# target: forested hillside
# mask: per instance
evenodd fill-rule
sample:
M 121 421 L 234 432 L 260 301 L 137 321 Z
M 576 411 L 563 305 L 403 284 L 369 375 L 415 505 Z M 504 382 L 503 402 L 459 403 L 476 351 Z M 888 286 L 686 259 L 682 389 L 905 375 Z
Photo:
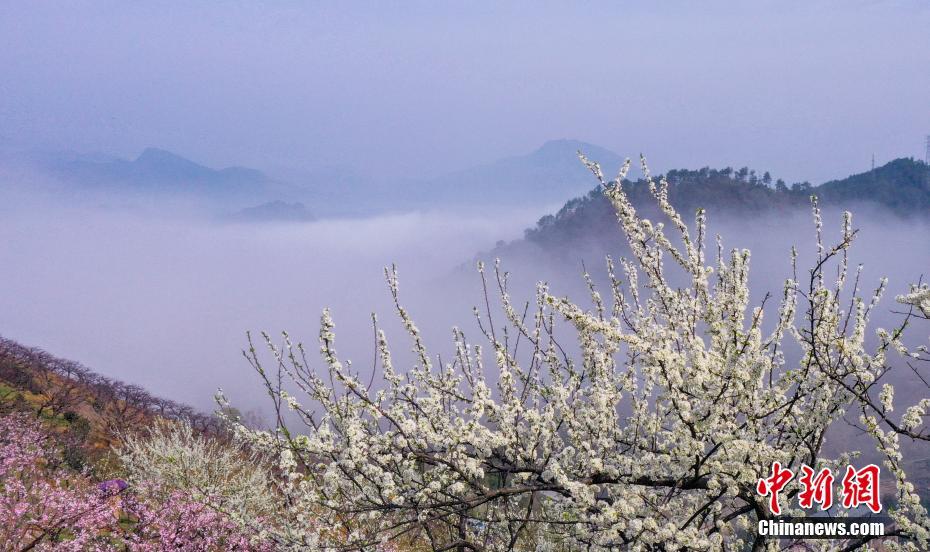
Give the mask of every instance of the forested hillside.
M 746 217 L 768 212 L 783 212 L 809 207 L 810 195 L 817 195 L 822 206 L 847 208 L 857 204 L 872 204 L 886 208 L 900 216 L 930 217 L 930 170 L 926 163 L 909 158 L 900 158 L 864 173 L 814 186 L 807 182 L 788 184 L 781 180 L 775 180 L 767 171 L 761 175 L 747 168 L 731 169 L 670 170 L 666 174 L 670 202 L 684 214 L 689 215 L 699 208 L 705 208 L 716 214 L 738 214 Z M 543 216 L 535 226 L 525 232 L 525 239 L 549 249 L 585 241 L 598 241 L 600 235 L 613 240 L 617 216 L 600 186 L 583 196 L 569 201 L 556 214 Z M 625 180 L 623 186 L 633 204 L 647 216 L 656 214 L 646 181 L 641 179 L 635 181 Z M 605 172 L 615 169 L 605 166 Z

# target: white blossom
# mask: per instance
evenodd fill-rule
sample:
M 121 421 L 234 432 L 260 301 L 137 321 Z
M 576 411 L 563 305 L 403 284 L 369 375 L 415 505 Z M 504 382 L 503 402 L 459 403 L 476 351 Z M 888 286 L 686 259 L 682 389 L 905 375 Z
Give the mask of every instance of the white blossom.
M 515 306 L 497 262 L 490 282 L 496 282 L 506 325 L 494 326 L 490 310 L 475 309 L 476 321 L 488 347 L 470 343 L 461 329 L 453 329 L 454 359 L 432 359 L 410 313 L 401 305 L 396 267 L 384 271 L 395 309 L 410 340 L 415 361 L 405 369 L 395 366 L 384 332 L 375 328 L 380 377 L 372 386 L 335 352 L 335 325 L 328 310 L 321 316 L 319 371 L 286 336 L 283 350 L 265 338 L 279 370 L 304 396 L 297 402 L 263 367 L 257 354 L 247 355 L 279 409 L 291 409 L 302 426 L 297 431 L 283 414 L 276 433 L 237 430 L 254 447 L 277 454 L 279 468 L 287 474 L 291 507 L 304 509 L 320 544 L 363 550 L 384 542 L 414 542 L 433 549 L 521 550 L 738 550 L 750 547 L 755 520 L 772 514 L 754 488 L 774 462 L 838 468 L 853 457 L 852 451 L 831 459 L 822 449 L 826 431 L 848 412 L 861 412 L 860 422 L 893 474 L 899 503 L 889 512 L 907 540 L 925 548 L 930 521 L 905 473 L 897 436 L 927 440 L 922 421 L 930 402 L 925 399 L 894 420 L 894 388 L 876 386 L 889 368 L 888 352 L 911 356 L 899 328 L 876 331 L 878 345 L 868 347 L 869 320 L 887 285 L 882 279 L 870 296 L 860 296 L 858 285 L 847 290 L 848 252 L 855 235 L 849 214 L 843 218 L 841 242 L 831 247 L 823 241 L 823 215 L 813 199 L 816 266 L 805 275 L 797 270 L 797 253 L 793 251 L 777 307 L 750 304 L 750 251 L 726 251 L 719 236 L 715 263 L 707 265 L 704 210 L 698 211 L 691 229 L 668 200 L 668 182 L 652 180 L 643 159 L 649 189 L 668 224 L 642 219 L 623 190 L 629 160 L 614 180 L 606 181 L 600 166 L 582 157 L 615 209 L 632 258 L 620 260 L 620 273 L 609 257 L 610 296 L 599 292 L 585 271 L 592 311 L 538 284 L 535 305 Z M 930 313 L 930 290 L 921 285 L 899 300 Z M 569 353 L 555 333 L 559 324 L 573 327 L 578 354 Z M 486 267 L 479 263 L 480 279 L 487 289 Z M 778 541 L 762 541 L 770 549 L 778 549 Z M 784 354 L 789 345 L 798 356 Z

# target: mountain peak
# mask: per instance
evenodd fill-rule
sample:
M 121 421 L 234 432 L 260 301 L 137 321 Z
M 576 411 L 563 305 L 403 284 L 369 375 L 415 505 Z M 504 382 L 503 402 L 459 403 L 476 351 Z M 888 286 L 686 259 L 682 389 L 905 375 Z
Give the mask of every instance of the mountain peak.
M 134 164 L 140 166 L 159 167 L 163 169 L 171 169 L 175 171 L 193 171 L 200 172 L 209 170 L 208 168 L 186 158 L 172 152 L 160 148 L 148 147 L 135 159 Z
M 560 138 L 562 139 L 554 139 L 544 142 L 536 151 L 559 151 L 583 149 L 586 147 L 599 147 L 589 143 L 574 139 Z
M 181 156 L 164 149 L 153 147 L 146 147 L 137 158 L 136 161 L 148 159 L 169 158 L 182 158 Z
M 576 156 L 578 151 L 580 151 L 593 160 L 603 163 L 608 163 L 620 161 L 619 155 L 603 147 L 590 143 L 574 139 L 564 139 L 556 139 L 547 141 L 530 155 L 534 157 L 543 158 L 566 158 L 570 155 L 573 160 Z

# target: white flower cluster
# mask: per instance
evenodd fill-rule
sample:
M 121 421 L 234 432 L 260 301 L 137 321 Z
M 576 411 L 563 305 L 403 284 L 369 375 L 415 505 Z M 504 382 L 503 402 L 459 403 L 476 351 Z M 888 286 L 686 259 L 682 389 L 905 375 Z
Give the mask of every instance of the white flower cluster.
M 273 491 L 274 481 L 267 460 L 246 448 L 214 438 L 201 435 L 184 422 L 162 420 L 155 423 L 146 435 L 127 434 L 115 451 L 133 485 L 157 485 L 151 490 L 167 496 L 176 491 L 182 491 L 190 495 L 193 499 L 229 516 L 239 524 L 250 525 L 257 520 L 273 517 L 279 506 Z
M 453 329 L 454 358 L 434 363 L 409 313 L 400 304 L 396 271 L 385 271 L 397 313 L 411 340 L 415 362 L 405 370 L 395 369 L 385 333 L 375 328 L 381 381 L 369 384 L 335 350 L 334 322 L 325 310 L 319 336 L 323 370 L 312 367 L 302 346 L 285 337 L 281 348 L 265 336 L 279 375 L 267 374 L 253 346 L 247 354 L 278 408 L 279 428 L 274 432 L 239 431 L 258 448 L 276 453 L 289 482 L 291 501 L 311 518 L 321 546 L 366 549 L 383 542 L 414 543 L 435 550 L 700 550 L 779 549 L 778 541 L 754 541 L 755 521 L 772 516 L 755 486 L 776 460 L 785 466 L 837 466 L 847 458 L 825 458 L 821 450 L 827 429 L 849 410 L 862 410 L 864 424 L 895 473 L 900 499 L 892 514 L 916 547 L 925 547 L 930 523 L 902 469 L 897 434 L 920 439 L 928 401 L 907 409 L 902 419 L 891 419 L 894 397 L 892 386 L 875 387 L 889 367 L 885 352 L 902 350 L 899 331 L 879 332 L 879 346 L 866 349 L 869 315 L 884 291 L 884 281 L 868 299 L 859 295 L 857 272 L 853 289 L 847 291 L 847 252 L 855 233 L 846 214 L 841 242 L 831 248 L 822 243 L 822 215 L 814 200 L 817 262 L 804 282 L 796 277 L 785 282 L 772 323 L 762 328 L 767 305 L 750 306 L 748 250 L 725 252 L 718 237 L 715 264 L 705 261 L 705 214 L 699 210 L 692 231 L 668 201 L 668 183 L 648 178 L 650 191 L 674 232 L 639 216 L 623 190 L 629 160 L 614 180 L 606 182 L 598 165 L 583 158 L 615 208 L 633 257 L 607 264 L 612 300 L 609 305 L 586 274 L 594 310 L 557 296 L 540 283 L 535 305 L 515 306 L 507 290 L 507 275 L 494 268 L 506 325 L 495 329 L 490 316 L 477 318 L 491 355 Z M 571 355 L 555 336 L 556 326 L 568 322 L 575 330 L 579 354 Z M 928 293 L 925 287 L 911 294 L 923 309 Z M 289 412 L 305 425 L 299 432 L 287 425 Z M 797 362 L 786 362 L 786 346 L 799 351 Z M 284 391 L 284 381 L 300 390 L 301 400 Z
M 897 297 L 897 300 L 902 303 L 912 305 L 918 308 L 925 317 L 930 317 L 930 285 L 926 284 L 912 286 L 910 293 Z

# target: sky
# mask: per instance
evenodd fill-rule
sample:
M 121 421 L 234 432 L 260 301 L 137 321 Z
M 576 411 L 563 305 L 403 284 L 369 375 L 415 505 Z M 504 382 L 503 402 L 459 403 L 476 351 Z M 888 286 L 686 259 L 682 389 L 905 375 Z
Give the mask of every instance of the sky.
M 375 179 L 426 177 L 531 151 L 548 139 L 573 138 L 596 143 L 624 155 L 648 154 L 654 168 L 746 165 L 788 180 L 819 182 L 868 169 L 873 153 L 878 163 L 902 156 L 923 156 L 924 136 L 930 133 L 930 6 L 922 1 L 772 2 L 590 2 L 583 3 L 361 2 L 96 2 L 2 2 L 0 11 L 0 148 L 103 152 L 132 158 L 149 146 L 163 147 L 212 166 L 245 165 L 280 174 L 342 166 Z

